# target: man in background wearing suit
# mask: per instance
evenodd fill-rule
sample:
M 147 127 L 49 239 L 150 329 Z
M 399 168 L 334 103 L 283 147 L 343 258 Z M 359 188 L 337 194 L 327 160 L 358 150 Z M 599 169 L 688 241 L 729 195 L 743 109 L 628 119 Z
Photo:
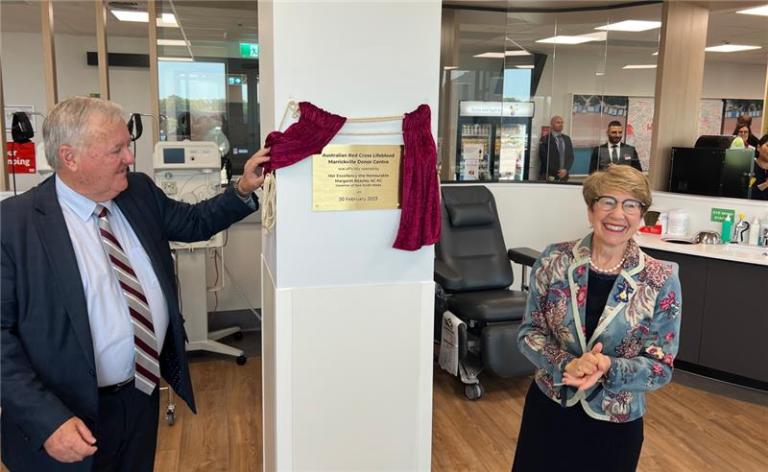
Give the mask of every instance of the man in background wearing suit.
M 614 120 L 609 123 L 607 130 L 608 143 L 606 143 L 594 148 L 590 160 L 590 173 L 607 168 L 610 164 L 625 165 L 630 165 L 642 173 L 642 168 L 636 150 L 633 146 L 621 143 L 623 136 L 623 125 L 618 121 Z
M 563 182 L 567 181 L 569 177 L 569 171 L 574 159 L 572 142 L 569 136 L 562 133 L 564 125 L 564 121 L 562 117 L 556 115 L 551 118 L 550 125 L 550 132 L 545 136 L 541 138 L 539 149 L 539 158 L 540 162 L 539 179 L 543 180 Z
M 0 203 L 2 261 L 1 313 L 2 461 L 12 471 L 152 471 L 154 463 L 159 411 L 158 384 L 162 376 L 194 412 L 195 407 L 185 348 L 185 332 L 179 306 L 169 241 L 198 241 L 207 239 L 256 210 L 258 204 L 253 193 L 264 181 L 259 166 L 269 159 L 267 150 L 258 151 L 245 165 L 243 178 L 214 198 L 192 205 L 169 199 L 146 175 L 128 172 L 135 159 L 129 148 L 131 141 L 121 107 L 98 98 L 74 97 L 58 104 L 49 114 L 43 129 L 47 159 L 56 174 L 25 193 Z

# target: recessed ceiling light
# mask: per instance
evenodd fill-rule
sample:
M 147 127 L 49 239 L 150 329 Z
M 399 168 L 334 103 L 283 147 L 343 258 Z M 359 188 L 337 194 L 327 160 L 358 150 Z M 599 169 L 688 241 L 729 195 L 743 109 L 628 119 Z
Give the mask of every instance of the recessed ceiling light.
M 148 13 L 145 11 L 118 10 L 111 10 L 111 12 L 119 21 L 134 22 L 148 22 Z
M 740 14 L 755 15 L 764 16 L 768 16 L 768 5 L 764 5 L 766 6 L 757 7 L 744 10 L 737 11 L 736 13 Z
M 157 26 L 162 27 L 178 27 L 177 19 L 173 13 L 162 13 L 161 17 L 158 19 Z
M 534 65 L 516 65 L 515 67 L 519 69 L 534 69 Z
M 160 46 L 187 46 L 188 42 L 184 40 L 176 39 L 158 39 L 156 43 Z
M 538 43 L 573 45 L 596 41 L 604 41 L 607 37 L 607 33 L 603 32 L 593 33 L 574 36 L 564 35 L 560 35 L 542 39 L 535 41 Z
M 637 64 L 633 65 L 629 64 L 631 65 L 626 65 L 621 69 L 653 69 L 657 68 L 657 64 Z
M 182 62 L 192 62 L 192 58 L 188 57 L 158 57 L 158 61 Z
M 527 56 L 531 55 L 531 53 L 525 50 L 509 50 L 505 52 L 505 56 Z
M 501 52 L 487 52 L 479 54 L 473 56 L 473 57 L 480 58 L 491 58 L 500 59 L 505 57 L 505 54 Z
M 131 22 L 142 22 L 147 23 L 149 17 L 147 11 L 120 10 L 110 10 L 113 15 L 120 21 Z M 157 19 L 157 26 L 162 27 L 179 27 L 175 16 L 171 13 L 164 13 L 159 17 Z
M 705 51 L 710 52 L 722 52 L 726 53 L 731 52 L 737 52 L 751 50 L 761 49 L 761 46 L 744 45 L 728 44 L 722 44 L 722 45 L 707 47 L 706 46 Z
M 628 20 L 623 21 L 606 25 L 594 28 L 597 30 L 610 31 L 639 32 L 660 28 L 662 23 L 658 21 Z
M 659 52 L 657 51 L 653 53 L 652 56 L 658 56 L 659 54 Z

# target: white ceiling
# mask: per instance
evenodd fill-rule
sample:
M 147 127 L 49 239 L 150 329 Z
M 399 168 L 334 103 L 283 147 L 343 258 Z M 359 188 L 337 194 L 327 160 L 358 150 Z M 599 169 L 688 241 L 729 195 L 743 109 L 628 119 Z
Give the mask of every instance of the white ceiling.
M 555 12 L 521 13 L 517 9 L 508 13 L 492 11 L 464 10 L 455 10 L 459 42 L 459 54 L 463 65 L 475 54 L 516 48 L 515 44 L 532 52 L 551 55 L 555 50 L 554 46 L 535 42 L 537 40 L 557 35 L 577 35 L 595 33 L 594 27 L 629 19 L 661 21 L 662 4 L 650 4 L 636 7 L 579 12 Z M 712 46 L 728 42 L 734 44 L 747 44 L 761 46 L 760 50 L 726 54 L 708 52 L 705 60 L 739 63 L 768 64 L 768 18 L 756 16 L 736 14 L 736 10 L 767 4 L 765 0 L 761 2 L 707 2 L 711 8 L 709 22 L 707 45 Z M 643 32 L 608 32 L 606 42 L 592 42 L 579 45 L 557 45 L 556 50 L 561 53 L 575 51 L 598 55 L 606 53 L 610 55 L 625 54 L 637 57 L 648 57 L 646 63 L 654 63 L 656 58 L 652 53 L 658 50 L 660 29 Z M 538 5 L 566 4 L 584 6 L 606 2 L 551 2 L 543 0 Z M 489 2 L 449 2 L 472 6 L 476 3 L 488 4 Z M 517 8 L 520 2 L 509 2 Z
M 603 0 L 476 1 L 472 0 L 443 0 L 447 7 L 493 8 L 497 11 L 456 10 L 460 34 L 459 48 L 462 56 L 514 47 L 505 37 L 532 51 L 551 54 L 554 47 L 535 43 L 535 40 L 557 34 L 581 34 L 594 32 L 596 26 L 625 19 L 661 19 L 661 4 L 580 12 L 540 12 L 544 10 L 616 6 L 627 2 Z M 157 1 L 161 11 L 170 12 L 175 9 L 181 28 L 158 28 L 159 38 L 180 39 L 182 30 L 191 41 L 193 51 L 201 51 L 239 41 L 257 42 L 257 2 L 253 0 L 220 1 L 204 0 Z M 756 44 L 764 48 L 758 51 L 727 54 L 707 53 L 707 60 L 762 64 L 768 63 L 768 18 L 735 14 L 736 10 L 752 6 L 765 5 L 768 0 L 758 1 L 696 1 L 711 9 L 708 45 L 715 45 L 723 42 Z M 95 35 L 95 10 L 93 1 L 53 0 L 56 34 Z M 35 0 L 2 0 L 0 15 L 2 32 L 40 32 L 39 2 Z M 654 50 L 658 46 L 659 29 L 641 33 L 609 32 L 607 45 L 611 52 Z M 146 24 L 121 22 L 108 14 L 108 36 L 146 37 Z M 596 51 L 605 49 L 605 43 L 588 43 L 584 45 L 556 47 Z M 146 10 L 146 1 L 119 1 L 128 8 Z M 536 13 L 519 13 L 526 8 L 540 10 Z M 505 14 L 507 8 L 514 10 Z

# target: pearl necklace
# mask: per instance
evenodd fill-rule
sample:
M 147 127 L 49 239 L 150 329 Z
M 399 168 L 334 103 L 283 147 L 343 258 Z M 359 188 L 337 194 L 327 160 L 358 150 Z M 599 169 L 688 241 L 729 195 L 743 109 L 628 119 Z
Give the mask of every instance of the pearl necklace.
M 610 268 L 601 268 L 595 264 L 590 255 L 589 260 L 590 266 L 598 272 L 602 273 L 611 274 L 615 273 L 622 265 L 625 259 L 624 255 L 619 262 L 614 266 Z

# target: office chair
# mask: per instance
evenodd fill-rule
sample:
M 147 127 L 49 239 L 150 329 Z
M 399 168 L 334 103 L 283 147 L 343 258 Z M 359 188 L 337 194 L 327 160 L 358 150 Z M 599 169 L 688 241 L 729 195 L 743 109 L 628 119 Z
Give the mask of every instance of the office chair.
M 464 322 L 458 329 L 459 377 L 465 385 L 465 396 L 472 401 L 483 396 L 483 388 L 477 376 L 484 370 L 501 377 L 512 377 L 530 374 L 535 368 L 517 349 L 517 335 L 526 306 L 527 293 L 508 289 L 514 283 L 510 259 L 525 266 L 533 266 L 539 252 L 526 248 L 517 248 L 506 251 L 493 194 L 484 186 L 450 186 L 442 188 L 442 238 L 435 248 L 436 314 L 436 334 L 442 325 L 444 312 L 448 310 Z M 523 289 L 527 288 L 523 279 Z

